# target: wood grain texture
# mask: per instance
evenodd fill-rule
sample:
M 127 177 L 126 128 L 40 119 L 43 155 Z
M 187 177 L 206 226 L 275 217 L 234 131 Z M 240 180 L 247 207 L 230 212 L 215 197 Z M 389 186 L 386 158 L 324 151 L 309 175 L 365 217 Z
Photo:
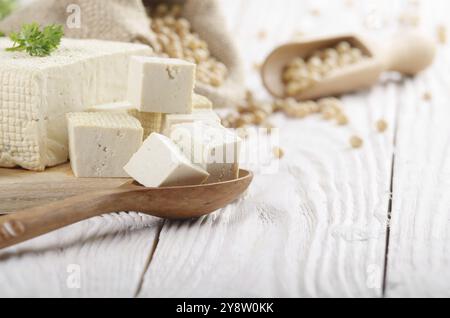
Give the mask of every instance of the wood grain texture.
M 145 278 L 139 297 L 311 297 L 319 296 L 381 297 L 385 256 L 386 226 L 389 201 L 393 152 L 394 128 L 384 135 L 375 132 L 375 122 L 382 117 L 394 126 L 398 101 L 397 83 L 388 81 L 372 90 L 344 98 L 345 106 L 353 124 L 343 129 L 317 118 L 300 121 L 287 120 L 281 116 L 275 120 L 280 130 L 281 147 L 287 152 L 277 174 L 258 174 L 246 198 L 213 215 L 193 222 L 167 222 L 162 230 L 159 243 Z M 239 40 L 250 74 L 249 86 L 255 89 L 260 96 L 265 96 L 253 62 L 261 61 L 274 45 L 290 37 L 299 20 L 310 12 L 304 6 L 306 2 L 284 0 L 284 11 L 279 2 L 261 0 L 257 1 L 228 1 L 225 7 L 235 34 L 239 34 Z M 358 134 L 365 139 L 364 149 L 350 150 L 349 139 L 352 134 Z
M 158 246 L 143 285 L 141 297 L 242 297 L 314 297 L 318 296 L 371 297 L 381 296 L 381 288 L 385 251 L 385 234 L 389 196 L 392 150 L 392 134 L 377 136 L 371 130 L 370 116 L 377 118 L 377 113 L 386 111 L 385 118 L 393 118 L 387 109 L 392 102 L 375 93 L 364 98 L 367 107 L 372 109 L 372 114 L 365 119 L 363 109 L 359 117 L 367 143 L 364 150 L 356 152 L 348 148 L 348 132 L 315 120 L 300 122 L 282 120 L 282 148 L 288 151 L 277 174 L 257 177 L 247 197 L 215 215 L 188 223 L 168 222 L 163 228 Z M 352 99 L 347 99 L 348 107 L 362 107 L 360 97 L 354 105 Z M 386 108 L 369 100 L 381 100 Z M 396 90 L 391 86 L 391 98 Z
M 127 214 L 123 213 L 98 217 L 72 226 L 10 249 L 0 251 L 0 297 L 134 297 L 152 251 L 153 243 L 161 225 L 161 221 L 150 217 L 134 213 Z M 82 284 L 77 286 L 78 281 Z
M 394 207 L 392 215 L 388 283 L 388 296 L 444 297 L 450 297 L 450 200 L 450 171 L 448 121 L 450 111 L 447 100 L 443 100 L 444 95 L 435 95 L 438 91 L 443 89 L 444 84 L 448 86 L 450 82 L 437 75 L 443 71 L 436 68 L 434 73 L 415 81 L 407 81 L 404 93 L 405 101 L 402 106 L 405 115 L 400 122 L 399 138 L 395 169 Z M 431 102 L 421 101 L 421 93 L 428 90 L 437 98 Z
M 49 169 L 42 173 L 38 173 L 27 171 L 20 169 L 0 169 L 0 214 L 4 214 L 61 200 L 73 196 L 101 189 L 115 189 L 128 181 L 128 179 L 79 179 L 74 177 L 69 164 L 65 164 L 54 168 Z
M 438 58 L 433 68 L 415 79 L 410 79 L 405 82 L 400 93 L 401 99 L 395 165 L 393 204 L 387 278 L 387 297 L 450 297 L 450 139 L 448 119 L 450 118 L 450 50 L 448 46 L 441 46 Z M 436 30 L 436 25 L 445 22 L 450 27 L 446 13 L 450 8 L 449 1 L 424 1 L 423 8 L 425 15 L 422 22 L 428 30 Z
M 164 219 L 181 220 L 196 218 L 210 214 L 226 206 L 235 201 L 247 190 L 253 180 L 253 173 L 244 170 L 240 170 L 238 179 L 223 182 L 186 186 L 180 186 L 156 188 L 147 188 L 131 182 L 115 189 L 93 191 L 52 203 L 23 210 L 4 216 L 0 220 L 0 250 L 35 238 L 88 219 L 117 211 L 138 211 L 144 214 Z

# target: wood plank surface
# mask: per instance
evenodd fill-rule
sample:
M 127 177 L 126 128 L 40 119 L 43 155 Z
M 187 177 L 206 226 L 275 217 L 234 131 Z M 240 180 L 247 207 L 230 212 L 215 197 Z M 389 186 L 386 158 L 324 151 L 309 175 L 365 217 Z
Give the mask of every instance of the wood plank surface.
M 370 297 L 381 297 L 384 268 L 387 219 L 390 194 L 394 131 L 398 101 L 397 83 L 388 81 L 374 89 L 344 98 L 346 112 L 351 116 L 352 126 L 342 128 L 317 118 L 298 121 L 277 117 L 275 121 L 280 130 L 281 147 L 286 153 L 276 174 L 258 175 L 249 193 L 243 200 L 212 216 L 190 222 L 165 222 L 157 249 L 145 278 L 140 297 L 313 297 L 317 296 Z M 274 45 L 290 37 L 303 18 L 310 19 L 308 3 L 300 1 L 261 1 L 232 1 L 224 5 L 230 21 L 244 55 L 250 77 L 249 84 L 260 96 L 264 96 L 254 64 L 262 60 Z M 360 150 L 350 150 L 349 141 L 351 134 L 357 134 L 365 139 L 365 147 Z M 374 122 L 382 118 L 389 122 L 392 128 L 385 134 L 377 134 Z
M 0 251 L 0 297 L 133 297 L 138 291 L 142 275 L 148 264 L 162 221 L 146 216 L 134 213 L 127 214 L 121 213 L 94 218 L 9 249 Z
M 10 213 L 15 211 L 64 199 L 73 196 L 93 191 L 116 188 L 127 182 L 130 179 L 96 179 L 92 178 L 83 179 L 75 178 L 69 164 L 65 164 L 49 169 L 44 172 L 39 173 L 17 169 L 0 169 L 0 214 Z
M 449 132 L 450 104 L 450 49 L 448 45 L 441 45 L 436 63 L 432 68 L 419 77 L 406 80 L 400 93 L 399 118 L 394 176 L 393 208 L 390 235 L 389 258 L 387 276 L 387 297 L 450 297 L 450 136 Z M 423 27 L 433 35 L 436 30 L 436 26 L 442 24 L 450 29 L 450 22 L 447 15 L 450 9 L 450 1 L 422 1 L 424 15 L 422 21 Z
M 273 175 L 259 175 L 248 194 L 243 200 L 212 216 L 191 222 L 167 222 L 162 231 L 157 249 L 150 267 L 145 277 L 141 297 L 230 297 L 234 296 L 265 297 L 313 297 L 317 296 L 370 297 L 381 296 L 385 254 L 385 234 L 389 197 L 392 152 L 392 132 L 383 136 L 374 133 L 371 118 L 382 116 L 392 122 L 394 118 L 392 108 L 395 104 L 395 88 L 391 86 L 387 95 L 379 93 L 385 89 L 380 88 L 373 93 L 363 97 L 346 99 L 347 106 L 355 111 L 352 120 L 359 121 L 360 131 L 366 139 L 366 146 L 360 151 L 350 150 L 348 144 L 348 131 L 314 120 L 302 122 L 280 120 L 282 147 L 286 152 L 278 173 Z M 361 106 L 371 110 L 368 115 Z
M 450 84 L 449 49 L 441 53 L 435 67 L 422 77 L 405 82 L 401 107 L 402 116 L 399 120 L 399 129 L 395 165 L 393 205 L 390 240 L 387 295 L 393 297 L 450 297 L 450 140 L 448 118 L 450 118 L 449 91 Z M 431 95 L 431 101 L 423 100 L 424 93 Z
M 450 111 L 448 100 L 450 96 L 442 94 L 442 90 L 450 84 L 448 76 L 443 76 L 441 67 L 437 66 L 424 77 L 406 82 L 403 93 L 402 114 L 399 124 L 398 144 L 395 165 L 393 205 L 389 253 L 388 284 L 388 295 L 394 297 L 412 296 L 417 297 L 450 297 L 450 162 L 449 153 L 450 141 L 448 132 Z M 429 102 L 422 99 L 424 92 L 429 92 L 435 97 Z

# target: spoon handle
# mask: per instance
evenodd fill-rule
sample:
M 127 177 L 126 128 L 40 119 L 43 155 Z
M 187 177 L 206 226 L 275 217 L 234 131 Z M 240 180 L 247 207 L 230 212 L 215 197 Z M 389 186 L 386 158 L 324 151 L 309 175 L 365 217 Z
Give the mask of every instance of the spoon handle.
M 52 203 L 42 206 L 32 208 L 17 212 L 13 214 L 0 217 L 0 249 L 15 245 L 64 227 L 102 214 L 122 210 L 117 205 L 119 201 L 117 195 L 127 191 L 121 188 L 112 190 L 90 193 L 72 197 L 65 200 Z
M 437 50 L 436 45 L 432 39 L 417 32 L 402 32 L 404 33 L 397 34 L 387 46 L 383 53 L 383 57 L 386 70 L 395 71 L 399 72 L 405 75 L 412 76 L 424 70 L 433 63 Z

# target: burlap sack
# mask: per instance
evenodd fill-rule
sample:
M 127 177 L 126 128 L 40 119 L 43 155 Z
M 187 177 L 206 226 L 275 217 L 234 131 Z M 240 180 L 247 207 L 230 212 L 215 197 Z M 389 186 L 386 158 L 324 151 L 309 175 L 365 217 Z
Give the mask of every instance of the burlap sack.
M 128 42 L 140 42 L 152 46 L 156 41 L 150 27 L 151 23 L 142 0 L 38 0 L 19 10 L 0 22 L 0 30 L 6 33 L 18 30 L 23 23 L 37 22 L 43 25 L 55 23 L 66 25 L 65 36 L 73 38 L 92 38 L 106 40 Z M 194 30 L 209 44 L 212 55 L 227 66 L 229 74 L 226 82 L 218 88 L 213 87 L 197 82 L 196 92 L 206 96 L 212 100 L 216 107 L 234 107 L 245 95 L 243 72 L 240 58 L 230 35 L 226 32 L 225 22 L 220 10 L 217 0 L 144 0 L 146 5 L 163 2 L 185 3 L 183 14 L 191 23 Z M 69 28 L 67 22 L 71 23 L 75 22 L 70 18 L 73 11 L 67 11 L 75 5 L 81 9 L 81 23 L 79 28 Z

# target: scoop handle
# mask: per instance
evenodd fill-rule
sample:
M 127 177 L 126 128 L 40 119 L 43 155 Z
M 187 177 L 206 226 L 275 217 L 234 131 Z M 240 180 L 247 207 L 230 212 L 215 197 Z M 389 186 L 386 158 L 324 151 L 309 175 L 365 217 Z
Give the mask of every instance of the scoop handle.
M 424 70 L 433 63 L 437 50 L 435 42 L 430 38 L 418 32 L 404 32 L 395 35 L 387 45 L 383 53 L 383 59 L 385 64 L 386 70 L 399 72 L 408 76 L 413 76 Z
M 126 192 L 126 189 L 119 189 L 110 190 L 90 193 L 72 197 L 61 201 L 51 203 L 43 206 L 35 207 L 4 216 L 0 218 L 0 250 L 45 234 L 75 223 L 106 213 L 113 212 L 120 209 L 118 205 L 117 195 Z

